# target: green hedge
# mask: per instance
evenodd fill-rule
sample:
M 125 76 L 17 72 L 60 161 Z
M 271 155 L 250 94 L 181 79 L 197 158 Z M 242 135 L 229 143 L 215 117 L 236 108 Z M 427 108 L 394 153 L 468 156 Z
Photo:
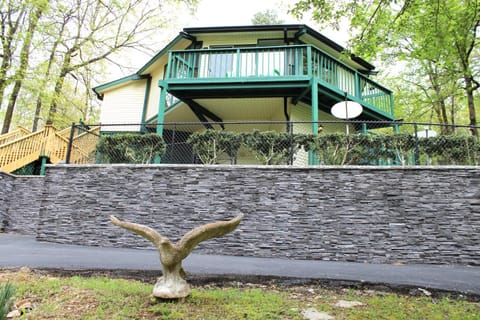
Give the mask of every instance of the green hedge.
M 272 131 L 262 132 L 256 131 L 245 133 L 239 133 L 209 130 L 192 134 L 188 140 L 193 146 L 194 151 L 203 163 L 216 164 L 221 156 L 233 158 L 237 155 L 239 148 L 244 147 L 252 152 L 261 163 L 269 165 L 286 164 L 295 157 L 298 150 L 302 149 L 311 153 L 319 165 L 376 165 L 381 164 L 404 165 L 427 164 L 479 165 L 480 145 L 479 139 L 472 136 L 440 136 L 428 138 L 417 138 L 410 134 L 381 135 L 367 134 L 352 134 L 347 136 L 343 133 L 319 134 L 292 134 Z
M 233 132 L 224 131 L 220 131 L 209 129 L 209 130 L 193 133 L 186 142 L 192 144 L 193 148 L 197 155 L 204 164 L 216 164 L 221 156 L 225 154 L 230 158 L 235 158 L 241 143 L 242 136 Z
M 97 145 L 97 158 L 100 163 L 123 163 L 144 164 L 153 163 L 155 159 L 160 158 L 165 155 L 166 149 L 166 145 L 162 137 L 156 134 L 138 134 L 128 133 L 126 134 L 118 134 L 101 136 Z

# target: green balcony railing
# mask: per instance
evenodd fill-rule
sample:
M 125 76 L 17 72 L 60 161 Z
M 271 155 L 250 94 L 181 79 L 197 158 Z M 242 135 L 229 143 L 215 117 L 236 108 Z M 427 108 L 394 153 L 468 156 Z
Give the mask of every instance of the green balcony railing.
M 226 49 L 202 49 L 175 51 L 170 52 L 167 79 L 181 82 L 200 81 L 216 81 L 214 82 L 241 80 L 241 81 L 266 79 L 270 80 L 307 79 L 315 77 L 318 83 L 341 96 L 346 92 L 350 99 L 354 99 L 366 106 L 389 116 L 393 116 L 393 101 L 392 92 L 345 64 L 311 45 L 297 45 L 293 46 L 265 47 L 230 48 Z

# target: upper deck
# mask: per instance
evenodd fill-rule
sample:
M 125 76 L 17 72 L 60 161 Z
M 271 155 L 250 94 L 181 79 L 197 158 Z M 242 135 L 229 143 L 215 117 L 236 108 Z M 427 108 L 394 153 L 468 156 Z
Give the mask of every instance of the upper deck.
M 175 50 L 169 52 L 168 63 L 164 82 L 168 87 L 169 92 L 181 99 L 261 96 L 265 97 L 274 96 L 290 96 L 296 101 L 309 100 L 309 93 L 313 85 L 318 85 L 319 99 L 319 107 L 326 110 L 336 102 L 344 100 L 346 95 L 348 99 L 360 103 L 364 108 L 363 118 L 375 120 L 394 120 L 393 99 L 392 92 L 346 64 L 312 45 L 290 45 L 286 46 L 262 47 L 242 47 L 238 48 Z

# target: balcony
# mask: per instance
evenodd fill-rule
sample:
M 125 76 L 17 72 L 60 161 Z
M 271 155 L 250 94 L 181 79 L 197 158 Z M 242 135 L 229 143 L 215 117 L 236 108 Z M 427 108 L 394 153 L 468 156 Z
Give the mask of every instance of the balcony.
M 292 96 L 295 102 L 302 101 L 309 103 L 311 98 L 310 94 L 312 86 L 318 85 L 319 99 L 319 107 L 328 112 L 332 104 L 345 99 L 345 92 L 349 100 L 357 101 L 365 108 L 363 119 L 389 120 L 393 119 L 393 97 L 391 91 L 375 82 L 359 72 L 311 45 L 297 45 L 293 46 L 232 48 L 226 49 L 207 49 L 174 51 L 170 52 L 165 84 L 167 83 L 169 92 L 180 99 L 262 96 Z

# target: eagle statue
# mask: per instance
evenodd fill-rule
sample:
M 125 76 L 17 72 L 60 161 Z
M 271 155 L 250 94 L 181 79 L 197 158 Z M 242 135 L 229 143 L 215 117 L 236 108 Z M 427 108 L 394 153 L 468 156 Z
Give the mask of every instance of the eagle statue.
M 112 215 L 110 219 L 113 224 L 146 238 L 154 244 L 159 253 L 162 266 L 162 276 L 157 281 L 153 290 L 153 296 L 164 299 L 170 299 L 183 298 L 189 295 L 192 290 L 186 280 L 186 276 L 182 266 L 182 262 L 200 242 L 216 237 L 222 236 L 235 230 L 243 218 L 243 214 L 231 220 L 215 222 L 210 223 L 194 228 L 183 236 L 178 242 L 174 243 L 151 228 L 147 226 L 121 220 Z

